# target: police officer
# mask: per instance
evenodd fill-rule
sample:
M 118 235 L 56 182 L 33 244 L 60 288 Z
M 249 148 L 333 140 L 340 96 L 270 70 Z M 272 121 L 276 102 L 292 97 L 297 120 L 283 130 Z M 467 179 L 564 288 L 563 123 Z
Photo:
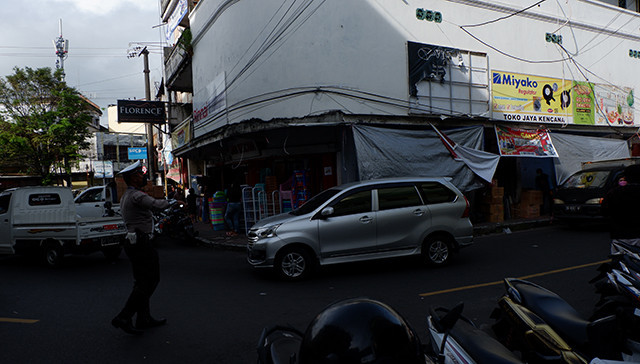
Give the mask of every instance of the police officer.
M 134 280 L 134 285 L 131 293 L 123 309 L 112 321 L 113 326 L 121 329 L 130 334 L 139 335 L 143 333 L 143 329 L 159 326 L 166 324 L 166 319 L 155 319 L 151 316 L 149 301 L 159 282 L 159 260 L 158 255 L 151 242 L 151 236 L 153 229 L 152 209 L 164 209 L 170 206 L 170 202 L 164 199 L 155 199 L 141 190 L 147 184 L 147 176 L 143 172 L 141 163 L 138 161 L 120 172 L 128 187 L 121 199 L 121 213 L 128 231 L 127 237 L 124 248 L 131 262 Z M 132 318 L 137 314 L 134 328 Z

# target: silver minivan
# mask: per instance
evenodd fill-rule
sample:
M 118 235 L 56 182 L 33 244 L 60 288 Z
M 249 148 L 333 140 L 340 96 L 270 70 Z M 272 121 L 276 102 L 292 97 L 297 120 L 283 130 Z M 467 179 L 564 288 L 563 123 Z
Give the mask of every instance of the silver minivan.
M 462 193 L 446 177 L 417 177 L 371 180 L 346 184 L 328 189 L 317 195 L 295 210 L 260 220 L 248 231 L 248 262 L 254 266 L 273 268 L 283 279 L 296 280 L 304 278 L 318 265 L 323 265 L 421 254 L 427 264 L 444 265 L 449 261 L 452 252 L 473 243 L 473 227 L 469 219 L 469 203 Z

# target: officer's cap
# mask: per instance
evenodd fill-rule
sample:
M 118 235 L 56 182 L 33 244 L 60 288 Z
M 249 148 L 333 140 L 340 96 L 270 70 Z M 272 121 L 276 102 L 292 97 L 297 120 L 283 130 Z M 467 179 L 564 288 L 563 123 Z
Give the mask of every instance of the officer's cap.
M 142 171 L 142 165 L 139 160 L 124 169 L 119 172 L 118 175 L 122 175 L 123 176 L 128 175 L 134 172 Z

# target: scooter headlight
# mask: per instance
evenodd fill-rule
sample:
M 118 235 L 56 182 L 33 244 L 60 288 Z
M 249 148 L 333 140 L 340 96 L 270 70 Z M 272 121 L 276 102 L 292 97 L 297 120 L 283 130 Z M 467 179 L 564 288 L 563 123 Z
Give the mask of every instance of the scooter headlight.
M 282 224 L 277 224 L 275 225 L 268 226 L 266 227 L 260 228 L 256 231 L 256 235 L 259 239 L 270 238 L 278 235 L 276 233 L 277 228 Z

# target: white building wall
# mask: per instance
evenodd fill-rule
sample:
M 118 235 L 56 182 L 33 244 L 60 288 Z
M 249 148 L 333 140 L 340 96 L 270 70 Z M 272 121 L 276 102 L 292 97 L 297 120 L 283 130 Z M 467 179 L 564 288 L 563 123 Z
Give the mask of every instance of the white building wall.
M 107 110 L 108 114 L 108 124 L 109 132 L 116 133 L 146 134 L 146 124 L 142 123 L 122 123 L 118 122 L 118 114 L 116 105 L 110 105 Z
M 521 12 L 534 3 L 527 0 L 496 1 L 484 0 L 444 0 L 427 2 L 410 0 L 351 0 L 331 1 L 287 0 L 283 1 L 243 0 L 206 0 L 199 3 L 190 16 L 193 41 L 194 136 L 199 136 L 226 124 L 254 118 L 263 119 L 302 117 L 337 110 L 354 114 L 404 115 L 410 114 L 407 41 L 416 42 L 485 53 L 489 69 L 518 73 L 615 85 L 636 88 L 640 80 L 640 74 L 634 71 L 640 64 L 640 59 L 628 56 L 630 49 L 640 50 L 640 18 L 637 13 L 593 0 L 547 1 Z M 441 24 L 416 18 L 417 7 L 438 11 L 444 16 Z M 545 32 L 562 35 L 564 49 L 545 40 Z M 208 105 L 207 112 L 196 113 Z

